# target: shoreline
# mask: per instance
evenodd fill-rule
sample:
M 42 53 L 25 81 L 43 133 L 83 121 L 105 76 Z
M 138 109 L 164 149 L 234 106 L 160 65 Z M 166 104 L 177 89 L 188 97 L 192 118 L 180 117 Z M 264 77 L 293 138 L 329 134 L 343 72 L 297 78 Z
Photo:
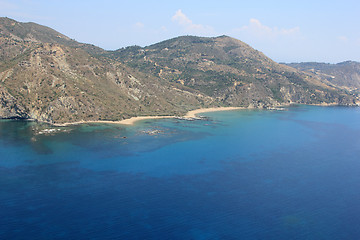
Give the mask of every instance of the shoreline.
M 131 118 L 118 121 L 107 121 L 103 120 L 85 121 L 81 121 L 68 123 L 56 124 L 51 124 L 54 126 L 60 127 L 64 127 L 68 126 L 75 125 L 90 123 L 98 123 L 115 124 L 130 125 L 134 125 L 137 121 L 153 119 L 158 119 L 175 118 L 180 116 L 139 116 L 137 117 L 131 117 Z M 213 112 L 222 111 L 241 110 L 246 109 L 248 108 L 240 107 L 214 107 L 212 108 L 203 108 L 192 110 L 186 113 L 183 117 L 184 118 L 196 118 L 196 115 L 202 113 Z
M 41 123 L 45 123 L 50 125 L 54 127 L 63 127 L 82 124 L 93 123 L 115 124 L 128 125 L 134 125 L 137 121 L 155 119 L 178 118 L 186 119 L 197 118 L 197 114 L 210 112 L 225 111 L 237 110 L 256 109 L 251 107 L 213 107 L 211 108 L 202 108 L 189 111 L 183 116 L 169 116 L 171 115 L 163 116 L 143 116 L 133 117 L 117 121 L 105 120 L 93 120 L 85 121 L 83 120 L 75 122 L 57 123 L 51 123 L 37 120 L 33 119 L 22 119 L 28 121 L 33 121 Z M 360 100 L 358 105 L 341 105 L 333 103 L 308 104 L 295 104 L 297 103 L 289 104 L 282 104 L 275 107 L 274 108 L 284 107 L 288 107 L 292 105 L 301 105 L 330 107 L 335 106 L 360 107 Z M 273 110 L 272 108 L 266 108 L 269 110 Z
M 243 110 L 248 108 L 242 107 L 214 107 L 212 108 L 202 108 L 189 111 L 184 117 L 185 118 L 195 118 L 197 114 L 211 112 L 224 111 L 239 110 Z
M 154 119 L 163 119 L 170 118 L 174 118 L 177 116 L 140 116 L 136 117 L 132 117 L 128 119 L 120 120 L 122 121 L 117 121 L 117 123 L 125 125 L 133 125 L 135 122 L 143 120 Z

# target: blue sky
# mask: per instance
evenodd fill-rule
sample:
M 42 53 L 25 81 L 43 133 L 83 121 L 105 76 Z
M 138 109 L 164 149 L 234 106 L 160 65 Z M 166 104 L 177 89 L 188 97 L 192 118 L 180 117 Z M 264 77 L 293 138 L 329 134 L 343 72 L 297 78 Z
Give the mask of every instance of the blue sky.
M 126 1 L 104 0 L 100 1 L 88 0 L 0 0 L 0 16 L 6 16 L 22 22 L 34 22 L 48 26 L 80 42 L 92 43 L 105 49 L 112 50 L 131 45 L 145 46 L 174 37 L 182 35 L 212 36 L 227 35 L 241 40 L 279 62 L 317 61 L 335 63 L 347 60 L 360 61 L 360 0 L 324 1 L 305 0 L 299 1 L 283 1 L 279 0 L 267 1 L 217 0 L 197 1 L 193 0 L 171 1 L 146 1 L 140 0 Z

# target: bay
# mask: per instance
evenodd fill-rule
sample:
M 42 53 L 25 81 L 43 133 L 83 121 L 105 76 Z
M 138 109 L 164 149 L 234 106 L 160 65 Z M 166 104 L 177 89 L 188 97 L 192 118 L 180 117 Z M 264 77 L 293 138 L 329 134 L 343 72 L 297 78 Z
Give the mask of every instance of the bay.
M 356 223 L 360 221 L 360 157 L 360 108 L 345 107 L 293 106 L 281 111 L 250 110 L 228 111 L 202 114 L 207 119 L 196 121 L 187 121 L 175 119 L 149 120 L 140 122 L 133 126 L 124 126 L 112 124 L 88 124 L 59 128 L 33 122 L 1 120 L 0 126 L 0 239 L 360 239 L 360 231 Z

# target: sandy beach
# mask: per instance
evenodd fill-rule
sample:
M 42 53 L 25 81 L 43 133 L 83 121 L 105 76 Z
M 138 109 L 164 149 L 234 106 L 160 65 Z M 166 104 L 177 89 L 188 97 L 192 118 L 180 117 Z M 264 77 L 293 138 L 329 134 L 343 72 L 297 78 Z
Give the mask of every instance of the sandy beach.
M 102 120 L 96 121 L 81 121 L 69 123 L 57 124 L 52 124 L 55 126 L 60 126 L 58 127 L 65 126 L 76 125 L 80 124 L 89 123 L 108 123 L 115 124 L 132 125 L 136 122 L 138 121 L 152 119 L 157 119 L 174 118 L 178 116 L 139 116 L 137 117 L 133 117 L 119 121 L 100 121 Z M 186 118 L 195 118 L 197 114 L 209 112 L 224 111 L 235 110 L 244 109 L 246 108 L 240 107 L 217 107 L 215 108 L 203 108 L 190 111 L 183 117 Z
M 203 108 L 190 111 L 183 117 L 187 118 L 191 118 L 196 117 L 197 114 L 209 112 L 224 111 L 234 110 L 245 109 L 244 107 L 217 107 L 215 108 Z
M 98 123 L 115 124 L 132 125 L 137 121 L 145 120 L 150 119 L 160 119 L 169 118 L 173 118 L 176 116 L 141 116 L 137 117 L 133 117 L 131 118 L 118 121 L 106 121 L 102 120 L 88 121 L 82 121 L 67 123 L 57 124 L 53 124 L 54 126 L 63 127 L 67 126 L 83 124 L 90 123 Z
M 140 116 L 138 117 L 134 117 L 127 119 L 122 120 L 117 122 L 117 123 L 127 125 L 132 125 L 137 121 L 145 120 L 150 119 L 160 119 L 169 118 L 173 118 L 176 116 Z
M 203 108 L 190 111 L 183 117 L 186 118 L 192 118 L 196 117 L 197 114 L 209 112 L 223 111 L 234 110 L 245 109 L 241 107 L 218 107 L 216 108 Z M 120 121 L 116 122 L 118 123 L 126 125 L 132 125 L 137 121 L 139 121 L 149 119 L 159 119 L 170 118 L 174 118 L 177 116 L 141 116 L 137 117 L 134 117 Z
M 203 108 L 190 111 L 183 117 L 186 118 L 195 118 L 197 114 L 209 112 L 224 111 L 234 110 L 245 109 L 242 107 L 219 107 L 215 108 Z M 129 119 L 121 120 L 123 121 L 119 121 L 116 123 L 127 125 L 132 125 L 136 122 L 141 120 L 152 119 L 174 118 L 177 116 L 140 116 L 138 117 L 133 117 Z

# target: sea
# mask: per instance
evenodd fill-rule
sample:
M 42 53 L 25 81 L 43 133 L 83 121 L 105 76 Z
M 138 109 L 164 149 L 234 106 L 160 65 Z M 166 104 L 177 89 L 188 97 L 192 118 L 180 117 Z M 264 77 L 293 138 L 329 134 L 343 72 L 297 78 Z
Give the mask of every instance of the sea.
M 191 121 L 180 119 L 161 119 L 141 121 L 132 126 L 113 124 L 86 124 L 63 127 L 55 127 L 30 121 L 0 120 L 0 239 L 175 239 L 216 239 L 313 240 L 335 240 L 360 239 L 360 107 L 292 106 L 276 110 L 243 110 L 203 113 L 203 119 Z

